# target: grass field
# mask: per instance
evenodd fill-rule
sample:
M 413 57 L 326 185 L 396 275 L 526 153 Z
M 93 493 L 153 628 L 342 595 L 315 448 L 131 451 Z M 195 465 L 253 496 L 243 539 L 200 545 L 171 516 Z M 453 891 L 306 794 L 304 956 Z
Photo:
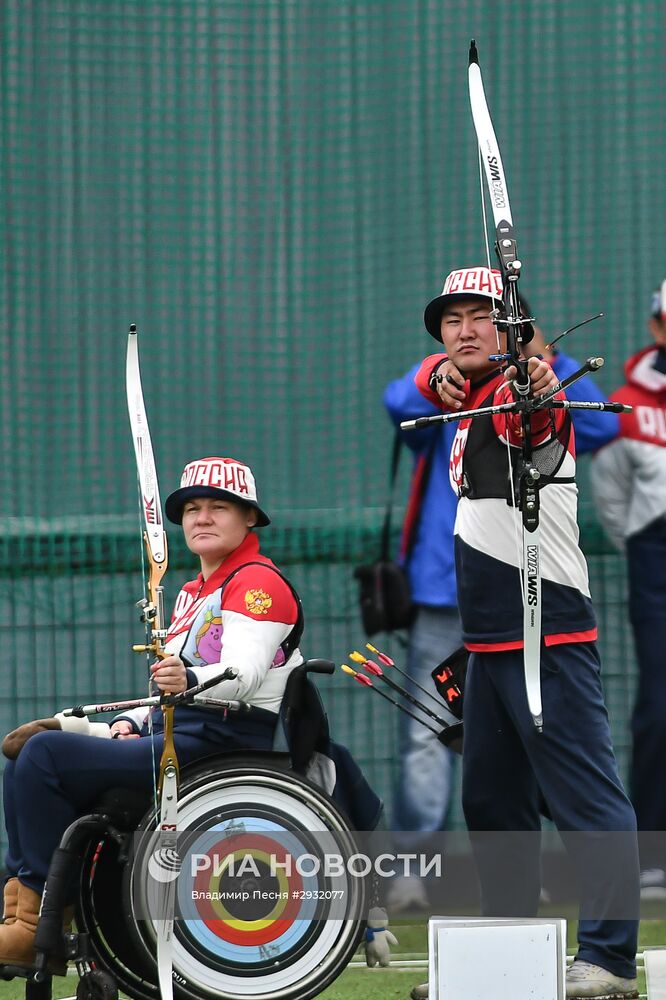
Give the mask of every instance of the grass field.
M 360 951 L 351 964 L 332 986 L 320 994 L 322 1000 L 406 1000 L 413 985 L 427 980 L 427 920 L 421 920 L 392 926 L 400 944 L 393 954 L 395 964 L 387 969 L 369 969 L 365 966 Z M 666 920 L 643 920 L 640 927 L 639 948 L 666 946 Z M 66 978 L 54 978 L 53 983 L 53 999 L 57 1000 L 75 995 L 77 980 L 76 975 L 70 975 Z M 25 990 L 25 980 L 16 980 L 0 984 L 0 1000 L 22 1000 Z M 568 919 L 568 951 L 571 956 L 575 949 L 576 920 Z M 639 991 L 645 996 L 645 978 L 639 957 Z M 542 912 L 542 916 L 567 914 Z

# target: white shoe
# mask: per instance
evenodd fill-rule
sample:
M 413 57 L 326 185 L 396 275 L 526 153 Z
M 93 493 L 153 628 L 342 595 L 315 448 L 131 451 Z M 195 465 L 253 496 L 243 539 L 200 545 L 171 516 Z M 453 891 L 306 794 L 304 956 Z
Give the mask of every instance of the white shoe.
M 643 869 L 640 873 L 640 897 L 642 901 L 661 901 L 666 900 L 666 872 L 660 868 Z
M 429 996 L 429 984 L 425 983 L 417 986 L 413 988 L 410 994 L 411 1000 L 428 1000 Z
M 428 909 L 429 905 L 428 898 L 422 880 L 417 877 L 409 877 L 403 876 L 394 880 L 387 891 L 386 902 L 386 908 L 392 918 L 395 914 Z
M 566 994 L 567 1000 L 586 1000 L 590 998 L 597 1000 L 636 1000 L 639 996 L 636 979 L 626 979 L 617 976 L 599 966 L 584 961 L 576 960 L 566 973 Z

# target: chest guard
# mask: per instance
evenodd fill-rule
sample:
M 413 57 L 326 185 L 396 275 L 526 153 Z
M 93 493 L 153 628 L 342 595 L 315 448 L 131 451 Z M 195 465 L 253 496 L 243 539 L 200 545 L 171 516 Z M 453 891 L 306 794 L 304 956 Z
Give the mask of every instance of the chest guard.
M 522 457 L 520 448 L 512 445 L 507 448 L 506 442 L 498 438 L 492 416 L 475 418 L 471 420 L 463 455 L 462 478 L 458 496 L 473 499 L 505 499 L 508 504 L 518 506 L 520 498 L 519 467 Z M 566 455 L 571 433 L 571 420 L 568 412 L 558 434 L 552 412 L 550 411 L 551 436 L 542 444 L 533 446 L 531 463 L 540 471 L 539 487 L 552 483 L 574 483 L 574 477 L 556 477 Z M 480 408 L 493 405 L 494 389 L 480 404 Z M 507 461 L 507 449 L 510 456 L 511 475 Z

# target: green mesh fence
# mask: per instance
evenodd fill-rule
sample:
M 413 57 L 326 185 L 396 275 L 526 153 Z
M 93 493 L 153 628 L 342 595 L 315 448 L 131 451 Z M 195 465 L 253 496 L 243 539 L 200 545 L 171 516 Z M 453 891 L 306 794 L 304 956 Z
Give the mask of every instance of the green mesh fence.
M 658 160 L 666 139 L 666 118 L 659 112 L 665 79 L 659 0 L 467 2 L 440 0 L 5 0 L 0 7 L 0 182 L 2 198 L 2 337 L 0 421 L 4 458 L 0 528 L 0 590 L 4 681 L 0 703 L 0 729 L 76 701 L 139 694 L 145 689 L 145 665 L 128 651 L 141 632 L 131 603 L 141 595 L 135 473 L 124 396 L 124 354 L 128 324 L 139 324 L 144 386 L 163 492 L 173 489 L 185 461 L 208 454 L 231 454 L 251 463 L 274 524 L 264 542 L 302 592 L 307 616 L 305 653 L 341 659 L 362 640 L 351 571 L 377 551 L 392 431 L 380 405 L 383 386 L 432 349 L 420 317 L 450 267 L 484 260 L 476 147 L 467 95 L 467 49 L 476 36 L 492 114 L 503 153 L 524 268 L 523 290 L 549 334 L 603 309 L 607 318 L 576 333 L 569 349 L 580 358 L 602 352 L 608 361 L 599 381 L 608 390 L 620 381 L 622 359 L 644 341 L 650 289 L 664 277 L 666 196 Z M 623 563 L 605 547 L 583 475 L 582 522 L 602 628 L 605 681 L 620 760 L 626 774 L 633 662 L 626 622 Z M 340 675 L 323 684 L 335 734 L 350 745 L 388 801 L 395 768 L 395 716 Z M 172 561 L 171 595 L 188 571 L 182 553 Z

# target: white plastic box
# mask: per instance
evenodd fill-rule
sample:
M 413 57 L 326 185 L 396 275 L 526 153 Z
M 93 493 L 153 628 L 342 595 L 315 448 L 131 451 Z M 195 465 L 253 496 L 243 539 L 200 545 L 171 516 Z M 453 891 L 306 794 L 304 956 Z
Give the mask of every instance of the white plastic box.
M 517 1000 L 565 1000 L 566 944 L 566 920 L 557 918 L 513 919 L 435 917 L 430 918 L 428 931 L 430 1000 Z

